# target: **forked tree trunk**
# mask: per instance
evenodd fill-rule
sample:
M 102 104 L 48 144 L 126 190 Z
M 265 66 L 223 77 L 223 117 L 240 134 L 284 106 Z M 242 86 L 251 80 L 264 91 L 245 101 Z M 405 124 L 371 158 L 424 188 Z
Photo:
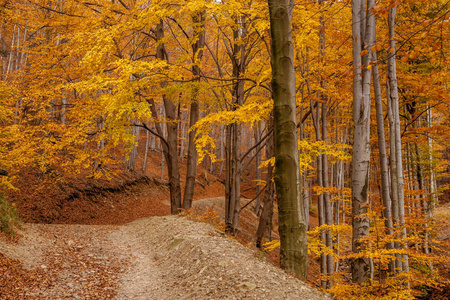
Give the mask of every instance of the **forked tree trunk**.
M 296 127 L 296 96 L 294 62 L 294 49 L 292 38 L 291 20 L 294 1 L 282 0 L 268 2 L 269 6 L 271 41 L 271 47 L 272 80 L 274 104 L 274 131 L 275 153 L 275 176 L 274 176 L 279 215 L 280 251 L 280 266 L 289 273 L 294 273 L 302 279 L 306 279 L 307 273 L 307 252 L 305 214 L 301 196 L 299 180 L 299 163 Z

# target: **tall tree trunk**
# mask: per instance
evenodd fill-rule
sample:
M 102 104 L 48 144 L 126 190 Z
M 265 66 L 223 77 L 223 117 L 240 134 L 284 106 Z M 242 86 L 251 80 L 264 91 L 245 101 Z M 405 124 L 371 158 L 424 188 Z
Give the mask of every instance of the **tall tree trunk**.
M 367 22 L 365 16 L 365 5 L 364 1 L 358 0 L 352 0 L 353 57 L 353 113 L 354 129 L 352 161 L 352 226 L 353 230 L 352 241 L 352 252 L 359 253 L 364 250 L 365 246 L 361 241 L 368 236 L 370 227 L 368 215 L 367 215 L 369 204 L 368 200 L 370 164 L 370 84 L 371 74 L 367 67 L 370 60 L 370 47 L 367 47 L 368 52 L 361 57 L 361 53 L 367 44 L 372 41 L 371 35 L 372 33 L 371 22 Z M 353 282 L 361 283 L 370 279 L 371 269 L 370 259 L 364 256 L 353 260 L 352 266 L 352 278 Z
M 323 204 L 324 222 L 329 226 L 333 225 L 333 214 L 330 193 L 326 190 L 329 186 L 328 157 L 326 153 L 321 155 L 322 171 L 322 181 L 325 192 L 323 192 Z M 321 93 L 322 110 L 321 108 L 322 118 L 322 140 L 325 144 L 328 142 L 327 129 L 327 105 L 328 97 L 325 93 L 327 88 L 326 84 L 326 80 L 321 71 L 320 73 L 320 84 L 322 89 Z M 319 43 L 320 55 L 320 59 L 323 65 L 325 65 L 324 61 L 326 45 L 325 36 L 325 24 L 323 13 L 320 17 Z M 332 284 L 330 279 L 333 272 L 333 259 L 332 255 L 327 255 L 326 260 L 325 274 L 328 276 L 325 284 L 325 288 L 330 288 Z M 325 244 L 329 249 L 333 249 L 333 239 L 331 231 L 328 229 L 325 233 Z M 319 4 L 323 9 L 323 0 L 319 0 Z
M 314 105 L 311 97 L 310 101 L 311 113 L 317 141 L 321 141 L 320 120 L 322 115 L 320 114 L 321 106 L 319 105 Z M 325 210 L 325 202 L 324 195 L 323 191 L 320 191 L 317 196 L 318 208 L 318 212 L 319 226 L 326 225 Z M 320 188 L 324 187 L 323 177 L 325 173 L 323 171 L 323 155 L 318 155 L 316 160 L 317 168 L 317 184 Z M 327 259 L 328 257 L 323 250 L 320 256 L 320 266 L 321 274 L 326 276 L 327 272 Z M 322 243 L 326 246 L 326 233 L 324 230 L 320 230 L 320 238 Z M 327 289 L 327 281 L 322 277 L 321 282 L 322 288 Z M 314 107 L 317 107 L 315 112 Z
M 428 203 L 424 197 L 425 187 L 424 181 L 424 177 L 422 173 L 422 161 L 420 152 L 417 144 L 414 144 L 415 149 L 416 161 L 416 174 L 419 192 L 420 202 L 420 207 L 422 208 L 422 212 L 424 217 L 424 221 L 422 225 L 423 227 L 423 241 L 422 243 L 423 247 L 423 251 L 426 255 L 430 253 L 429 248 L 429 230 L 428 226 L 429 220 L 429 212 Z
M 283 0 L 269 1 L 271 41 L 272 84 L 273 88 L 274 108 L 275 178 L 276 193 L 279 213 L 280 253 L 280 266 L 288 272 L 292 272 L 302 279 L 306 279 L 307 273 L 307 252 L 305 214 L 301 196 L 299 180 L 299 163 L 296 127 L 296 96 L 294 62 L 294 49 L 292 38 L 291 20 L 294 1 Z
M 260 145 L 259 144 L 255 150 L 255 175 L 257 182 L 256 190 L 257 196 L 255 204 L 255 211 L 256 215 L 259 215 L 261 206 L 261 198 L 260 196 L 261 188 L 260 184 L 261 180 L 261 169 L 259 168 L 261 163 L 261 150 L 262 146 Z M 255 142 L 255 144 L 259 143 L 261 138 L 261 122 L 257 122 L 254 132 Z
M 232 163 L 232 138 L 231 140 L 233 128 L 232 124 L 226 126 L 225 149 L 225 222 L 225 226 L 229 228 L 231 227 L 234 209 L 234 201 L 231 201 L 231 194 L 232 188 L 231 190 L 232 182 L 232 167 L 231 169 Z
M 325 191 L 323 199 L 324 203 L 325 221 L 328 226 L 333 226 L 333 211 L 331 201 L 330 192 Z M 324 97 L 322 105 L 322 140 L 326 143 L 328 142 L 327 131 L 327 99 L 328 98 Z M 323 154 L 322 157 L 323 186 L 326 190 L 329 186 L 329 182 L 328 159 L 327 154 Z M 328 278 L 327 281 L 327 288 L 331 288 L 332 284 L 331 279 L 333 272 L 333 255 L 327 255 L 327 271 L 326 273 Z M 326 245 L 329 249 L 333 250 L 333 238 L 332 233 L 330 229 L 326 230 Z
M 240 189 L 242 168 L 240 155 L 241 139 L 241 125 L 237 123 L 229 124 L 230 132 L 230 137 L 227 137 L 228 158 L 230 161 L 226 164 L 228 168 L 227 171 L 229 179 L 229 184 L 225 193 L 226 209 L 225 221 L 226 231 L 231 234 L 236 234 L 239 220 L 240 204 L 240 199 L 241 193 Z M 238 78 L 245 72 L 245 45 L 241 42 L 246 33 L 245 19 L 242 16 L 240 22 L 236 17 L 235 24 L 241 24 L 241 28 L 233 30 L 233 40 L 234 42 L 232 54 L 230 58 L 233 66 L 233 76 L 234 80 L 232 93 L 233 97 L 232 106 L 232 110 L 238 109 L 244 103 L 244 82 Z
M 392 210 L 393 225 L 397 230 L 399 226 L 399 212 L 398 187 L 397 170 L 396 172 L 397 167 L 395 151 L 396 146 L 395 143 L 395 135 L 393 110 L 391 98 L 389 95 L 390 93 L 389 81 L 386 82 L 387 102 L 388 111 L 389 129 L 389 150 L 390 154 L 389 158 L 390 166 L 391 190 Z M 396 254 L 397 259 L 393 263 L 394 270 L 398 272 L 402 272 L 402 266 L 400 256 L 400 254 Z M 400 249 L 400 244 L 396 237 L 394 244 L 395 249 Z
M 198 152 L 197 153 L 194 141 L 195 135 L 195 131 L 191 130 L 189 133 L 186 181 L 184 193 L 183 206 L 184 209 L 189 209 L 192 205 L 192 201 L 194 190 L 197 167 Z M 193 16 L 194 30 L 194 35 L 197 37 L 195 42 L 192 44 L 193 56 L 193 63 L 192 72 L 196 82 L 200 83 L 200 67 L 196 62 L 201 60 L 203 55 L 203 49 L 205 42 L 205 36 L 204 23 L 205 12 L 204 11 Z M 189 128 L 192 128 L 199 119 L 198 89 L 196 87 L 193 92 L 192 102 L 190 108 Z
M 269 230 L 269 237 L 270 235 L 271 227 L 272 223 L 274 195 L 273 171 L 273 166 L 268 166 L 266 176 L 266 187 L 263 200 L 263 206 L 257 229 L 256 236 L 256 246 L 260 249 L 263 238 L 266 232 Z M 272 158 L 274 154 L 273 135 L 272 135 L 267 139 L 266 154 L 266 160 Z M 268 122 L 268 131 L 271 131 L 273 128 L 273 122 L 272 118 Z
M 132 128 L 132 134 L 134 137 L 136 144 L 132 146 L 131 150 L 128 156 L 129 157 L 125 157 L 125 165 L 128 171 L 134 171 L 135 169 L 136 162 L 136 158 L 138 154 L 138 145 L 139 141 L 140 127 L 134 126 Z
M 430 191 L 429 216 L 432 217 L 434 213 L 434 209 L 438 202 L 437 193 L 437 188 L 435 170 L 433 163 L 433 148 L 432 139 L 430 135 L 431 134 L 427 134 L 427 138 L 429 151 L 429 158 L 430 180 L 429 189 Z M 432 113 L 431 106 L 429 106 L 427 110 L 427 126 L 430 127 L 432 126 Z
M 178 130 L 177 109 L 173 102 L 165 95 L 163 95 L 163 101 L 167 122 L 166 129 L 167 127 L 167 138 L 166 140 L 167 144 L 165 157 L 168 171 L 170 194 L 171 212 L 173 214 L 178 214 L 181 207 L 181 195 L 180 176 L 178 162 Z M 168 60 L 167 52 L 163 43 L 159 42 L 157 49 L 156 58 L 163 60 Z M 162 19 L 156 29 L 157 40 L 160 41 L 164 38 L 164 25 Z M 160 87 L 164 88 L 167 84 L 166 82 L 162 82 Z
M 392 236 L 393 229 L 389 183 L 389 175 L 387 154 L 386 150 L 385 131 L 383 110 L 380 78 L 377 60 L 377 53 L 375 50 L 372 54 L 372 60 L 373 66 L 372 70 L 374 93 L 375 99 L 376 113 L 377 127 L 378 143 L 379 155 L 381 170 L 381 182 L 382 198 L 384 207 L 383 214 L 388 235 Z M 392 275 L 394 271 L 394 265 L 391 261 L 389 265 L 389 271 Z M 376 45 L 376 26 L 374 26 L 373 40 L 373 44 Z M 385 246 L 389 249 L 394 249 L 394 242 L 390 242 Z
M 406 241 L 407 235 L 405 224 L 405 209 L 404 196 L 403 177 L 402 154 L 400 125 L 399 102 L 396 69 L 396 60 L 395 53 L 396 47 L 395 26 L 396 6 L 389 9 L 388 25 L 389 27 L 389 39 L 390 53 L 388 60 L 388 74 L 387 79 L 390 90 L 388 94 L 392 105 L 392 112 L 394 120 L 395 146 L 395 153 L 394 153 L 396 160 L 396 168 L 398 196 L 398 210 L 399 224 L 402 228 L 402 246 L 406 251 L 407 247 Z M 402 261 L 402 270 L 409 272 L 409 262 L 407 254 L 401 255 Z
M 148 150 L 150 146 L 150 133 L 148 130 L 146 133 L 146 134 L 145 152 L 144 153 L 144 160 L 142 168 L 142 172 L 144 172 L 145 173 L 147 165 L 148 157 Z

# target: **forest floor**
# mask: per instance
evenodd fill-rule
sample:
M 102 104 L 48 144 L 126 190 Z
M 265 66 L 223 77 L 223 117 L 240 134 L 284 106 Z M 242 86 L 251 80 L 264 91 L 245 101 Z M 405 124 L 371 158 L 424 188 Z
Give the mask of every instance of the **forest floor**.
M 86 174 L 59 176 L 65 180 L 54 180 L 61 172 L 42 173 L 38 170 L 25 170 L 16 185 L 20 190 L 8 192 L 8 200 L 16 206 L 24 223 L 17 237 L 11 241 L 0 235 L 0 299 L 327 299 L 326 295 L 287 274 L 276 266 L 277 251 L 266 254 L 251 246 L 254 232 L 257 224 L 257 217 L 249 205 L 241 214 L 241 233 L 237 238 L 226 236 L 218 229 L 221 225 L 220 216 L 223 212 L 223 184 L 219 179 L 200 168 L 198 172 L 194 205 L 194 209 L 177 217 L 169 216 L 170 208 L 167 178 L 161 177 L 158 154 L 153 153 L 145 174 L 129 172 L 107 179 L 90 178 Z M 255 197 L 254 184 L 248 176 L 243 183 L 243 197 Z
M 145 218 L 123 225 L 25 224 L 22 239 L 15 243 L 1 242 L 2 262 L 1 270 L 2 276 L 1 299 L 326 299 L 330 297 L 292 277 L 270 263 L 260 258 L 258 254 L 234 240 L 223 236 L 222 232 L 208 224 L 189 220 L 183 217 L 168 216 Z M 5 261 L 14 266 L 15 270 L 4 269 Z
M 221 229 L 224 211 L 223 181 L 201 168 L 198 169 L 193 209 L 177 217 L 170 216 L 169 190 L 166 177 L 161 175 L 159 154 L 152 152 L 146 172 L 126 172 L 108 179 L 95 179 L 84 174 L 59 176 L 65 180 L 55 180 L 56 173 L 43 173 L 38 170 L 23 170 L 21 180 L 15 184 L 20 190 L 8 192 L 7 199 L 17 207 L 24 225 L 18 236 L 12 242 L 0 234 L 0 299 L 325 299 L 329 297 L 315 288 L 320 281 L 317 260 L 310 258 L 308 268 L 308 286 L 278 269 L 279 255 L 278 251 L 262 252 L 254 247 L 254 234 L 258 220 L 252 203 L 242 210 L 240 218 L 239 234 L 236 238 L 223 235 Z M 450 202 L 437 207 L 435 215 L 440 227 L 438 240 L 450 240 Z M 256 195 L 255 183 L 249 173 L 243 175 L 241 208 Z M 311 224 L 317 227 L 317 217 L 311 216 Z M 274 230 L 271 238 L 278 238 Z

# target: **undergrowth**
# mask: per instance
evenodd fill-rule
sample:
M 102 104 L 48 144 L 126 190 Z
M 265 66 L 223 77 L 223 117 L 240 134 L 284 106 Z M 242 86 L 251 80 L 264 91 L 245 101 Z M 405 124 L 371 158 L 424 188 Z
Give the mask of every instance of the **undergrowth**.
M 212 225 L 216 228 L 221 231 L 224 231 L 225 228 L 223 222 L 222 224 L 221 219 L 216 210 L 213 205 L 213 206 L 209 207 L 207 207 L 204 209 L 195 208 L 191 208 L 186 210 L 182 210 L 181 214 L 179 215 L 185 216 L 187 219 L 200 222 L 207 223 Z
M 18 213 L 14 203 L 11 204 L 4 196 L 3 194 L 0 194 L 0 231 L 4 233 L 9 236 L 16 236 L 16 230 L 21 227 L 21 222 L 18 216 Z

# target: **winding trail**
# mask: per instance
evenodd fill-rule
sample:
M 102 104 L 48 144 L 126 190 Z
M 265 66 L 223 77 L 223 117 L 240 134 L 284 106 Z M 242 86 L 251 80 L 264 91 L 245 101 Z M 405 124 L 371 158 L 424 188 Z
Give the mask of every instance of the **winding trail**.
M 271 264 L 256 257 L 255 252 L 226 237 L 216 229 L 208 224 L 190 221 L 182 217 L 169 216 L 141 219 L 122 226 L 25 224 L 23 236 L 18 243 L 0 242 L 0 252 L 9 258 L 19 260 L 32 276 L 32 282 L 25 283 L 12 295 L 7 297 L 0 295 L 0 299 L 117 299 L 121 300 L 136 299 L 284 299 L 328 299 L 328 296 L 291 277 Z

